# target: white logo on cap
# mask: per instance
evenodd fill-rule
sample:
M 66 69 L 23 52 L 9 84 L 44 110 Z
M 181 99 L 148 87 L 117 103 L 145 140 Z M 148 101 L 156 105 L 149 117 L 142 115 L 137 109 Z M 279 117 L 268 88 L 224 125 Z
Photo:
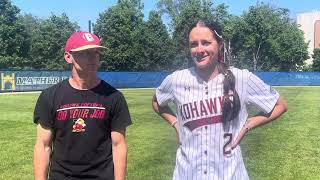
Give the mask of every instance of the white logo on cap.
M 89 33 L 84 33 L 84 37 L 87 41 L 92 42 L 90 41 L 94 41 L 94 37 Z

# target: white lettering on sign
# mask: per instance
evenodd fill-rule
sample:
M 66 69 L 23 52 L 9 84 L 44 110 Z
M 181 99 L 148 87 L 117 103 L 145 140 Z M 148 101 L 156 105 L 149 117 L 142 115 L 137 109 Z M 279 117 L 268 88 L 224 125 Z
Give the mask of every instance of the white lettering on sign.
M 17 77 L 16 81 L 16 85 L 20 85 L 21 86 L 26 85 L 24 86 L 31 85 L 51 85 L 56 84 L 61 81 L 69 77 L 59 77 L 53 76 L 51 77 Z

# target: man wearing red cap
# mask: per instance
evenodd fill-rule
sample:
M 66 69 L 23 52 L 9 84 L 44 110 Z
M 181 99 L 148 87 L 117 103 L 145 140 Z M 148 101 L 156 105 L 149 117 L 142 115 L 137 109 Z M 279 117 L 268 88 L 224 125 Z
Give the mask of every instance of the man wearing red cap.
M 71 77 L 43 91 L 40 95 L 36 104 L 34 115 L 34 121 L 37 125 L 37 136 L 34 151 L 34 175 L 36 180 L 43 180 L 47 179 L 54 180 L 74 179 L 99 180 L 109 180 L 113 179 L 120 180 L 125 180 L 127 158 L 127 147 L 125 139 L 125 128 L 131 124 L 131 120 L 126 102 L 121 92 L 120 92 L 104 81 L 98 78 L 97 73 L 100 63 L 100 55 L 103 48 L 98 37 L 92 33 L 84 32 L 76 32 L 71 35 L 66 44 L 64 57 L 67 63 L 71 65 Z

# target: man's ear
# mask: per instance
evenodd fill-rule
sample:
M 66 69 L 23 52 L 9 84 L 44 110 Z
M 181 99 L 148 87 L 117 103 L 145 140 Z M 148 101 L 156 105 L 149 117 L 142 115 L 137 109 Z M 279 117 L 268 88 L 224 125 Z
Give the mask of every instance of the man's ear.
M 72 63 L 72 54 L 71 56 L 70 52 L 65 52 L 64 54 L 64 58 L 67 63 L 70 64 Z

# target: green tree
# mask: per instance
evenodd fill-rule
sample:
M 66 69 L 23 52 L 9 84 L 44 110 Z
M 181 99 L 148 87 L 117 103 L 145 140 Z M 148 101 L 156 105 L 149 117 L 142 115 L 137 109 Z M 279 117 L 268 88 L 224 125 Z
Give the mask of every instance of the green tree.
M 236 35 L 237 31 L 236 32 L 237 27 L 240 23 L 241 18 L 240 18 L 237 16 L 230 16 L 230 18 L 224 22 L 223 33 L 224 31 L 224 39 L 225 45 L 224 47 L 226 59 L 230 65 L 234 65 L 233 54 L 233 44 L 232 40 L 235 35 Z
M 158 3 L 158 7 L 160 11 L 164 14 L 166 14 L 170 17 L 171 21 L 171 27 L 173 40 L 175 45 L 177 49 L 176 55 L 172 64 L 174 68 L 185 68 L 191 65 L 188 44 L 188 35 L 192 27 L 198 20 L 214 19 L 213 10 L 214 12 L 213 3 L 209 0 L 160 0 Z
M 269 59 L 267 59 L 270 65 L 266 66 L 261 65 L 261 68 L 267 70 L 272 68 L 278 71 L 297 71 L 300 67 L 304 65 L 304 61 L 309 58 L 307 49 L 308 47 L 304 40 L 304 36 L 302 31 L 298 29 L 298 26 L 293 22 L 283 23 L 282 30 L 278 35 L 274 35 L 274 38 L 270 38 L 268 41 L 270 45 L 270 51 L 272 53 Z
M 175 52 L 175 48 L 170 37 L 165 25 L 163 23 L 161 19 L 161 15 L 155 11 L 151 11 L 149 14 L 149 18 L 144 27 L 145 32 L 144 33 L 144 37 L 140 37 L 143 41 L 140 42 L 143 47 L 145 54 L 146 58 L 141 62 L 142 69 L 151 71 L 168 70 L 173 70 L 171 64 L 173 60 L 172 58 Z
M 23 15 L 21 15 L 18 17 L 18 21 L 22 24 L 23 24 L 24 28 L 25 28 L 28 35 L 28 36 L 32 36 L 33 35 L 32 33 L 36 31 L 39 31 L 41 23 L 43 22 L 43 19 L 41 19 L 29 13 Z
M 266 71 L 270 70 L 275 71 L 295 71 L 299 66 L 303 65 L 303 61 L 308 58 L 307 51 L 307 45 L 303 40 L 303 35 L 302 31 L 298 29 L 297 25 L 289 18 L 289 11 L 286 9 L 276 8 L 272 8 L 268 5 L 262 3 L 255 6 L 251 6 L 248 11 L 243 14 L 240 21 L 236 24 L 236 33 L 234 33 L 231 41 L 233 49 L 233 54 L 236 58 L 238 64 L 247 65 L 249 64 L 254 71 L 258 70 L 262 70 Z
M 18 69 L 22 66 L 25 57 L 26 57 L 29 50 L 29 43 L 26 31 L 24 27 L 18 20 L 18 14 L 20 10 L 15 6 L 11 4 L 11 1 L 7 0 L 0 0 L 0 58 L 0 68 L 5 69 L 3 68 Z
M 102 59 L 102 64 L 101 69 L 107 69 L 113 71 L 134 71 L 139 69 L 140 67 L 139 63 L 145 56 L 143 52 L 143 48 L 140 44 L 140 37 L 143 37 L 143 15 L 142 10 L 143 6 L 141 2 L 137 0 L 119 0 L 117 4 L 111 7 L 102 13 L 101 12 L 94 27 L 94 32 L 102 39 L 102 43 L 109 48 L 104 52 Z
M 33 69 L 36 64 L 35 65 L 31 59 L 33 58 L 31 52 L 31 47 L 33 43 L 35 37 L 37 37 L 40 32 L 40 28 L 41 22 L 42 20 L 36 17 L 31 14 L 23 14 L 25 15 L 20 15 L 18 18 L 18 20 L 24 27 L 26 31 L 27 35 L 26 37 L 29 43 L 29 49 L 27 53 L 26 52 L 26 57 L 22 64 L 21 69 L 28 70 Z
M 36 69 L 57 70 L 64 70 L 68 68 L 68 64 L 64 62 L 64 56 L 63 58 L 65 44 L 71 33 L 79 30 L 79 26 L 75 23 L 70 22 L 70 21 L 66 14 L 63 13 L 61 16 L 52 15 L 47 19 L 41 21 L 35 20 L 34 23 L 39 27 L 37 28 L 31 29 L 32 38 L 32 42 L 30 52 L 30 63 L 32 64 L 32 68 Z
M 316 48 L 318 49 L 314 49 L 313 56 L 312 56 L 313 58 L 313 62 L 312 67 L 313 71 L 320 71 L 320 48 Z
M 242 16 L 243 20 L 241 25 L 237 29 L 238 33 L 234 38 L 238 41 L 233 43 L 235 50 L 240 52 L 244 56 L 246 60 L 250 60 L 248 63 L 252 64 L 253 70 L 256 71 L 258 67 L 258 63 L 262 62 L 267 62 L 267 61 L 260 60 L 267 57 L 260 55 L 269 48 L 267 42 L 273 33 L 278 34 L 276 26 L 278 14 L 274 13 L 273 9 L 266 5 L 258 5 L 256 6 L 251 6 L 248 12 L 245 12 Z

